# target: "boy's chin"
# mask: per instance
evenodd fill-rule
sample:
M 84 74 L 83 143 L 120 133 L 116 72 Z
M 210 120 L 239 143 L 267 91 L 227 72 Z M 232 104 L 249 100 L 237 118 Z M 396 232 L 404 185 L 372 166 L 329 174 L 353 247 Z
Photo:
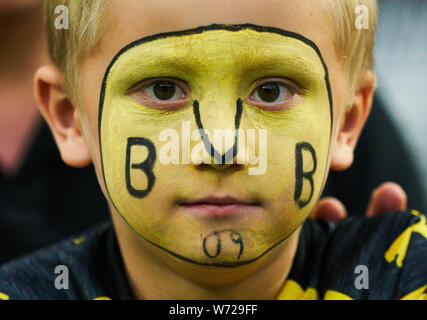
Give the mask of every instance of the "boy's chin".
M 253 232 L 245 231 L 238 232 L 228 229 L 212 232 L 204 236 L 201 241 L 193 241 L 184 242 L 182 237 L 180 243 L 172 243 L 168 247 L 166 243 L 164 246 L 156 246 L 168 255 L 178 262 L 190 263 L 194 265 L 223 268 L 234 268 L 255 263 L 276 247 L 286 239 L 286 235 L 272 239 L 273 238 L 263 238 L 254 236 Z
M 180 260 L 183 262 L 191 264 L 195 266 L 218 268 L 230 269 L 235 268 L 242 266 L 253 264 L 264 256 L 266 252 L 271 251 L 267 249 L 262 249 L 251 252 L 246 252 L 246 258 L 244 259 L 237 258 L 233 255 L 228 256 L 224 254 L 220 257 L 215 257 L 213 258 L 207 257 L 203 254 L 186 253 L 184 252 L 179 253 L 170 252 L 175 258 Z
M 224 268 L 234 268 L 246 265 L 252 264 L 273 251 L 278 252 L 275 248 L 282 247 L 281 252 L 286 251 L 286 246 L 281 246 L 282 243 L 287 243 L 289 238 L 300 225 L 302 221 L 288 220 L 260 220 L 246 219 L 234 221 L 211 223 L 203 223 L 186 215 L 179 215 L 177 219 L 169 220 L 141 221 L 136 219 L 127 223 L 133 229 L 131 233 L 141 236 L 142 243 L 150 245 L 144 247 L 159 257 L 164 263 L 173 265 L 177 263 L 186 265 L 188 263 L 193 265 Z M 121 224 L 127 220 L 119 219 Z

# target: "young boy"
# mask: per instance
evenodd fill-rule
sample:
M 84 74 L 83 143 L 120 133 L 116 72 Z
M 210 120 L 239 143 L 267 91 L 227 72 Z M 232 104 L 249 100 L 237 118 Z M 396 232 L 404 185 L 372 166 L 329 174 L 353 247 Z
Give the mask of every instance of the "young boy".
M 35 82 L 38 104 L 52 131 L 65 163 L 77 167 L 94 164 L 100 185 L 110 207 L 113 225 L 106 223 L 77 238 L 64 242 L 2 267 L 0 273 L 0 290 L 4 299 L 372 299 L 427 299 L 427 227 L 425 217 L 417 212 L 397 212 L 368 219 L 347 219 L 331 230 L 307 219 L 323 188 L 329 168 L 343 170 L 351 165 L 355 145 L 369 113 L 376 79 L 372 71 L 376 5 L 374 0 L 320 1 L 309 0 L 219 1 L 127 1 L 125 6 L 119 0 L 63 1 L 48 0 L 46 4 L 50 54 L 55 64 L 38 69 Z M 69 29 L 55 29 L 55 7 L 62 4 L 68 7 Z M 355 28 L 355 8 L 361 3 L 369 21 L 367 29 Z

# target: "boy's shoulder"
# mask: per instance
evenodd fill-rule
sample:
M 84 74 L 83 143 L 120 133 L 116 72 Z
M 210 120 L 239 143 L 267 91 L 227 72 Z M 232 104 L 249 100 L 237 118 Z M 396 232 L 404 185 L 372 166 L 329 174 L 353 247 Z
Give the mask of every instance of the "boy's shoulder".
M 109 221 L 96 226 L 89 230 L 75 237 L 70 238 L 21 258 L 7 263 L 0 267 L 0 299 L 53 299 L 57 300 L 66 299 L 102 299 L 111 297 L 120 298 L 118 294 L 125 295 L 129 292 L 126 284 L 121 280 L 124 280 L 120 254 L 118 250 L 113 228 L 111 222 Z
M 418 298 L 427 299 L 427 229 L 426 216 L 414 210 L 409 212 L 395 212 L 383 214 L 372 218 L 350 218 L 338 223 L 332 228 L 322 227 L 322 223 L 310 221 L 305 223 L 300 239 L 301 240 L 290 275 L 290 286 L 295 287 L 299 295 L 319 299 L 413 299 Z

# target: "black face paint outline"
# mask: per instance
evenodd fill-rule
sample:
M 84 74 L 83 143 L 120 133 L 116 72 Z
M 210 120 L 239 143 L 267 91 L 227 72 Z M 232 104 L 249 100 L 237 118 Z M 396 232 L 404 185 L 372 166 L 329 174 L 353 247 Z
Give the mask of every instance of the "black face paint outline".
M 212 30 L 223 30 L 235 32 L 241 31 L 247 29 L 259 32 L 273 33 L 296 39 L 311 47 L 317 54 L 322 64 L 325 74 L 324 78 L 327 90 L 330 109 L 330 141 L 332 136 L 333 120 L 333 102 L 328 70 L 320 51 L 315 43 L 302 35 L 297 33 L 277 28 L 261 26 L 247 23 L 248 24 L 234 24 L 230 25 L 218 24 L 213 24 L 185 30 L 161 33 L 144 37 L 127 45 L 118 52 L 109 64 L 104 75 L 101 87 L 99 102 L 98 125 L 98 134 L 102 174 L 105 187 L 108 195 L 115 209 L 126 223 L 133 230 L 143 239 L 149 243 L 182 260 L 199 265 L 218 267 L 226 267 L 233 268 L 253 262 L 259 259 L 281 243 L 294 233 L 298 226 L 284 238 L 273 245 L 256 258 L 245 261 L 221 263 L 203 263 L 187 258 L 169 250 L 147 239 L 133 228 L 119 211 L 112 198 L 109 192 L 106 180 L 103 160 L 101 131 L 102 115 L 107 80 L 114 63 L 118 60 L 121 55 L 130 49 L 143 43 L 165 38 L 192 35 L 201 33 Z M 327 168 L 325 168 L 325 172 L 324 181 L 326 178 Z M 330 147 L 330 142 L 329 140 L 328 155 Z

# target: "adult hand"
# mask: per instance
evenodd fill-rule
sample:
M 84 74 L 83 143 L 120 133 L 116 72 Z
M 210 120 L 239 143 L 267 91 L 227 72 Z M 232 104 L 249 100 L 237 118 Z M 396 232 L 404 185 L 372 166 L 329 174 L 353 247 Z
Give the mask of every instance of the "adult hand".
M 371 194 L 370 200 L 367 207 L 366 216 L 370 217 L 390 211 L 406 210 L 407 206 L 407 196 L 405 192 L 398 184 L 391 182 L 385 182 L 375 189 Z M 347 217 L 347 211 L 345 207 L 338 199 L 331 197 L 327 197 L 320 200 L 313 210 L 310 216 L 313 219 L 324 219 L 332 222 L 336 222 Z

